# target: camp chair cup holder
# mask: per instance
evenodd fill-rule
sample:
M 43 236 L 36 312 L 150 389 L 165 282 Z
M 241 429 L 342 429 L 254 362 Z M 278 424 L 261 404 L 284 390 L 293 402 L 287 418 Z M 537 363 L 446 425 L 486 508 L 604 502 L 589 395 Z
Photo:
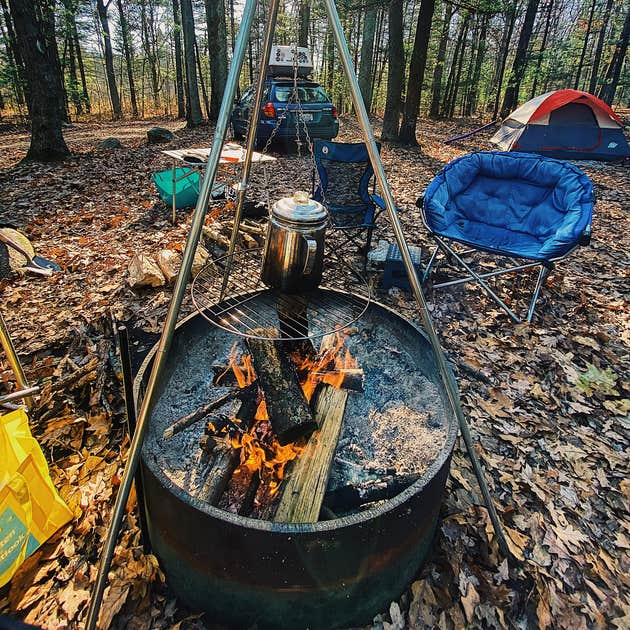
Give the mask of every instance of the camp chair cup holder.
M 589 244 L 594 198 L 592 183 L 583 172 L 569 163 L 533 154 L 498 152 L 477 152 L 460 157 L 443 167 L 415 204 L 422 210 L 422 219 L 436 245 L 423 274 L 423 282 L 427 281 L 439 253 L 466 270 L 467 276 L 432 285 L 434 289 L 474 282 L 504 310 L 514 322 L 522 321 L 489 285 L 486 280 L 506 274 L 535 268 L 539 271 L 526 319 L 531 322 L 544 281 L 557 262 L 565 258 L 579 246 Z M 491 271 L 477 272 L 466 258 L 468 253 L 482 253 L 508 261 L 508 266 L 499 266 Z M 466 252 L 458 251 L 457 246 L 465 246 Z

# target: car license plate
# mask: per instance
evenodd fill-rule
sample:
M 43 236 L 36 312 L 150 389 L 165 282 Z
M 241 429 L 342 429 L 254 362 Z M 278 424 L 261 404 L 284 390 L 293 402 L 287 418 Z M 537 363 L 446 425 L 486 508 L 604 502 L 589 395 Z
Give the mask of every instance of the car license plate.
M 300 121 L 305 122 L 312 122 L 313 120 L 313 114 L 309 113 L 301 113 L 300 116 Z

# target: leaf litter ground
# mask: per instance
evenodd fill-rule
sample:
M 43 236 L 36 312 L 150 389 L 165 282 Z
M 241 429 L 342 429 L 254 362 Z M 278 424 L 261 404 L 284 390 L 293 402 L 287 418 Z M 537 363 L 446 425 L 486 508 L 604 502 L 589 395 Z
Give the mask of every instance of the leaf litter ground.
M 561 263 L 547 281 L 533 325 L 514 325 L 476 288 L 427 291 L 432 316 L 458 377 L 461 399 L 516 562 L 508 562 L 500 553 L 469 462 L 460 444 L 455 452 L 435 544 L 423 569 L 401 598 L 379 614 L 367 628 L 601 628 L 630 626 L 630 539 L 628 462 L 629 394 L 628 253 L 630 249 L 630 174 L 628 167 L 590 162 L 579 164 L 594 181 L 597 197 L 592 243 Z M 170 211 L 158 201 L 149 176 L 171 165 L 159 149 L 209 145 L 210 130 L 187 131 L 177 122 L 162 120 L 111 124 L 78 124 L 65 132 L 74 156 L 57 165 L 19 165 L 29 142 L 24 132 L 0 136 L 3 198 L 0 204 L 1 220 L 25 231 L 41 255 L 56 260 L 64 270 L 51 278 L 15 277 L 1 282 L 3 311 L 29 378 L 43 387 L 31 425 L 47 456 L 56 486 L 76 517 L 26 561 L 8 586 L 0 591 L 0 610 L 46 628 L 81 628 L 128 446 L 119 371 L 112 331 L 113 321 L 130 321 L 136 349 L 140 353 L 162 328 L 171 289 L 130 290 L 126 281 L 127 265 L 135 252 L 155 256 L 161 248 L 181 249 L 190 223 L 191 211 L 179 211 L 177 225 L 169 224 Z M 211 628 L 216 626 L 176 602 L 154 556 L 143 554 L 132 495 L 115 556 L 101 616 L 102 628 Z M 474 129 L 475 121 L 419 121 L 422 150 L 384 144 L 382 155 L 409 242 L 430 250 L 415 200 L 442 165 L 465 152 L 488 148 L 486 135 L 443 146 L 442 139 Z M 310 190 L 311 170 L 307 158 L 281 155 L 271 179 L 271 200 L 291 194 L 297 186 Z M 498 293 L 524 311 L 534 276 L 494 280 Z M 376 295 L 411 319 L 418 320 L 413 301 L 401 290 Z M 174 130 L 178 138 L 167 146 L 146 146 L 145 131 L 156 123 Z M 97 150 L 98 141 L 110 135 L 121 137 L 125 149 Z M 359 132 L 351 121 L 343 120 L 342 140 L 359 140 Z M 263 198 L 261 173 L 254 174 L 251 198 Z M 378 238 L 393 239 L 384 219 Z M 7 384 L 12 376 L 4 364 L 0 377 Z M 186 296 L 182 317 L 193 309 Z

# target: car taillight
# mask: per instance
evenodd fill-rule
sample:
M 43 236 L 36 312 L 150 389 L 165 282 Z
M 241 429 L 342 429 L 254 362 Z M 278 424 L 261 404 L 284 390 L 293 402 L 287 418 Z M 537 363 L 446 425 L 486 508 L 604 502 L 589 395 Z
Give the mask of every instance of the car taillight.
M 338 115 L 337 108 L 333 105 L 331 114 L 334 119 L 337 119 L 338 117 Z
M 269 102 L 263 106 L 262 111 L 264 115 L 268 118 L 276 118 L 276 112 L 273 103 Z

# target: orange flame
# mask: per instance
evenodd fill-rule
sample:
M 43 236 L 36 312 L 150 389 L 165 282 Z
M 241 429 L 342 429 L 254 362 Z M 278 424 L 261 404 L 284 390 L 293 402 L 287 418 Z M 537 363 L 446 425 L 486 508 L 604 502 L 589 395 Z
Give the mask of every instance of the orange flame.
M 241 451 L 239 469 L 244 467 L 251 473 L 258 471 L 261 481 L 261 486 L 266 486 L 266 495 L 270 499 L 278 493 L 288 463 L 298 457 L 305 447 L 306 439 L 284 446 L 280 445 L 271 429 L 265 401 L 261 398 L 256 411 L 254 424 L 247 433 L 236 432 L 231 438 L 232 447 Z M 343 352 L 345 336 L 338 333 L 333 337 L 328 338 L 317 356 L 313 357 L 292 356 L 298 375 L 302 376 L 301 386 L 307 400 L 310 401 L 318 384 L 322 382 L 338 388 L 342 386 L 345 375 L 343 370 L 357 367 L 357 361 L 351 355 L 348 349 Z M 244 388 L 257 380 L 250 355 L 246 354 L 239 356 L 236 342 L 227 357 L 239 387 Z

